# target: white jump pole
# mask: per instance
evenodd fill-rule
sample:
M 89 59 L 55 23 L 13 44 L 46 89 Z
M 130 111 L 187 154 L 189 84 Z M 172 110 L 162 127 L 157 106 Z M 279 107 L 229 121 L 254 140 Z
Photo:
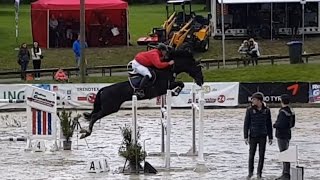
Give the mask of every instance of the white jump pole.
M 171 125 L 171 110 L 172 94 L 171 95 L 172 91 L 171 90 L 167 90 L 166 103 L 167 120 L 166 125 L 166 136 L 165 153 L 165 167 L 166 169 L 170 169 L 170 143 Z
M 132 141 L 135 145 L 137 142 L 137 136 L 136 138 L 137 134 L 137 97 L 138 96 L 134 95 L 132 97 Z
M 200 107 L 199 108 L 199 121 L 200 119 L 199 124 L 199 150 L 198 157 L 200 161 L 204 161 L 203 151 L 204 141 L 203 136 L 204 138 L 204 124 L 203 120 L 204 112 L 204 107 L 205 101 L 204 97 L 204 93 L 201 89 L 201 94 L 199 102 Z
M 195 156 L 197 154 L 196 147 L 196 113 L 199 107 L 198 106 L 196 100 L 196 85 L 194 84 L 193 83 L 191 91 L 192 99 L 191 107 L 192 113 L 192 143 L 191 147 L 187 153 L 186 154 L 186 155 L 191 156 Z
M 196 155 L 196 134 L 195 136 L 196 132 L 196 109 L 193 105 L 192 107 L 192 155 Z M 196 95 L 195 84 L 193 84 L 192 87 L 192 103 L 196 103 Z
M 204 93 L 202 89 L 200 92 L 200 98 L 198 107 L 199 109 L 199 147 L 198 158 L 198 162 L 194 171 L 199 172 L 207 172 L 210 170 L 206 167 L 205 163 L 204 156 L 204 123 L 203 119 L 204 115 L 204 103 L 205 105 Z
M 165 115 L 163 111 L 164 108 L 165 110 L 165 105 L 166 101 L 165 103 L 166 98 L 165 95 L 162 95 L 161 98 L 161 119 L 162 117 L 161 122 L 161 153 L 164 153 L 165 151 L 165 128 L 162 122 L 162 120 L 166 119 L 165 118 Z

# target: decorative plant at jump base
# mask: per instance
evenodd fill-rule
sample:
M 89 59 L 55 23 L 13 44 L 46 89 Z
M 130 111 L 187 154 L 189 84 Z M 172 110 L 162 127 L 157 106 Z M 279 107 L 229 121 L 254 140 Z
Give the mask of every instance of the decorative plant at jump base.
M 123 138 L 122 143 L 119 149 L 119 155 L 125 158 L 126 158 L 126 160 L 125 164 L 126 166 L 126 162 L 129 161 L 129 171 L 133 173 L 137 171 L 138 172 L 143 169 L 140 163 L 144 160 L 146 156 L 146 152 L 142 150 L 142 146 L 141 145 L 138 141 L 140 137 L 140 134 L 138 129 L 137 132 L 137 144 L 134 144 L 132 141 L 132 131 L 130 126 L 126 125 L 124 126 L 126 127 L 120 127 Z M 138 166 L 138 170 L 137 168 Z
M 63 141 L 63 144 L 64 150 L 71 150 L 71 147 L 72 141 L 70 140 L 73 135 L 74 130 L 77 124 L 79 119 L 82 116 L 79 114 L 77 114 L 77 116 L 72 118 L 71 115 L 72 115 L 72 111 L 65 111 L 67 110 L 63 108 L 61 113 L 58 113 L 58 116 L 60 120 L 61 130 L 63 135 L 66 139 L 66 141 Z

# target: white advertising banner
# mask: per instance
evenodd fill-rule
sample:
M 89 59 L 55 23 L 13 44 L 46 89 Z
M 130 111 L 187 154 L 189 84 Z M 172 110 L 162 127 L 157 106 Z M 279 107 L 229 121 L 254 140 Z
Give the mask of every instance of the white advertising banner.
M 92 108 L 96 95 L 100 88 L 101 88 L 107 85 L 105 84 L 52 84 L 52 91 L 57 93 L 57 101 L 58 107 L 73 108 Z
M 238 105 L 239 83 L 237 82 L 224 82 L 218 83 L 220 82 L 216 83 L 204 83 L 203 88 L 205 101 L 205 106 L 236 106 Z M 173 107 L 190 107 L 192 102 L 192 89 L 193 83 L 185 83 L 185 86 L 179 96 L 173 97 L 172 106 Z M 196 86 L 196 92 L 200 91 L 200 86 Z M 196 95 L 196 99 L 198 100 L 200 95 L 198 92 Z
M 78 108 L 91 109 L 95 100 L 97 92 L 102 88 L 111 84 L 103 83 L 105 84 L 92 84 L 89 83 L 85 84 L 34 84 L 34 86 L 55 92 L 57 96 L 57 107 L 60 108 L 64 107 L 67 108 Z M 206 101 L 205 106 L 237 106 L 238 104 L 239 82 L 229 82 L 227 83 L 205 83 L 203 87 Z M 26 85 L 0 85 L 0 99 L 24 99 L 25 97 L 24 93 Z M 194 83 L 185 83 L 185 86 L 178 97 L 173 97 L 172 102 L 172 107 L 190 107 L 192 98 L 191 90 Z M 143 100 L 138 102 L 138 107 L 159 107 L 159 98 L 152 98 L 154 99 Z M 0 103 L 0 108 L 4 109 L 11 108 L 25 108 L 25 104 L 18 104 Z M 122 104 L 121 108 L 122 107 L 131 108 L 131 102 L 129 101 Z M 200 91 L 200 87 L 196 86 L 196 91 Z M 197 99 L 199 98 L 197 94 Z
M 309 103 L 320 103 L 320 83 L 310 83 L 309 92 Z
M 25 91 L 26 85 L 24 84 L 1 84 L 0 87 L 0 99 L 7 99 L 11 100 L 13 99 L 20 100 L 24 100 L 25 98 Z M 17 103 L 19 104 L 11 103 L 0 103 L 0 109 L 19 108 L 24 108 L 26 107 L 25 103 Z

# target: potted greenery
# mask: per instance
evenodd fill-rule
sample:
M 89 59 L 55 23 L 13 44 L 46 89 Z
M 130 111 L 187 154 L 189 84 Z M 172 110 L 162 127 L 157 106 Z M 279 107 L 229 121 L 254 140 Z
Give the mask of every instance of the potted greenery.
M 79 114 L 77 114 L 77 116 L 73 118 L 71 117 L 72 113 L 72 111 L 67 111 L 63 108 L 61 113 L 58 113 L 58 116 L 60 120 L 61 128 L 62 133 L 65 138 L 65 142 L 64 140 L 63 143 L 64 150 L 71 150 L 71 147 L 72 143 L 71 138 L 73 135 L 74 130 L 77 124 L 79 119 L 82 116 Z
M 146 156 L 146 152 L 142 150 L 142 146 L 141 145 L 138 141 L 140 137 L 139 129 L 137 132 L 137 142 L 135 145 L 132 141 L 132 131 L 130 126 L 126 125 L 124 126 L 126 127 L 120 127 L 123 138 L 122 143 L 119 149 L 119 155 L 125 158 L 126 159 L 125 166 L 127 161 L 129 162 L 129 167 L 128 165 L 127 170 L 131 173 L 139 172 L 141 169 L 142 171 L 142 167 L 140 163 L 144 160 Z

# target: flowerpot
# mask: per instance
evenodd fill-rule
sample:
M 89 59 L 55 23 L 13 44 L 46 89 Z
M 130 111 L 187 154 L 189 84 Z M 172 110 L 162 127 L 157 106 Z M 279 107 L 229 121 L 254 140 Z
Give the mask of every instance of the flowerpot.
M 136 164 L 133 160 L 133 162 L 129 162 L 129 168 L 128 166 L 130 173 L 133 173 L 143 171 L 143 169 L 140 163 Z
M 63 141 L 63 149 L 66 150 L 71 150 L 72 141 Z

